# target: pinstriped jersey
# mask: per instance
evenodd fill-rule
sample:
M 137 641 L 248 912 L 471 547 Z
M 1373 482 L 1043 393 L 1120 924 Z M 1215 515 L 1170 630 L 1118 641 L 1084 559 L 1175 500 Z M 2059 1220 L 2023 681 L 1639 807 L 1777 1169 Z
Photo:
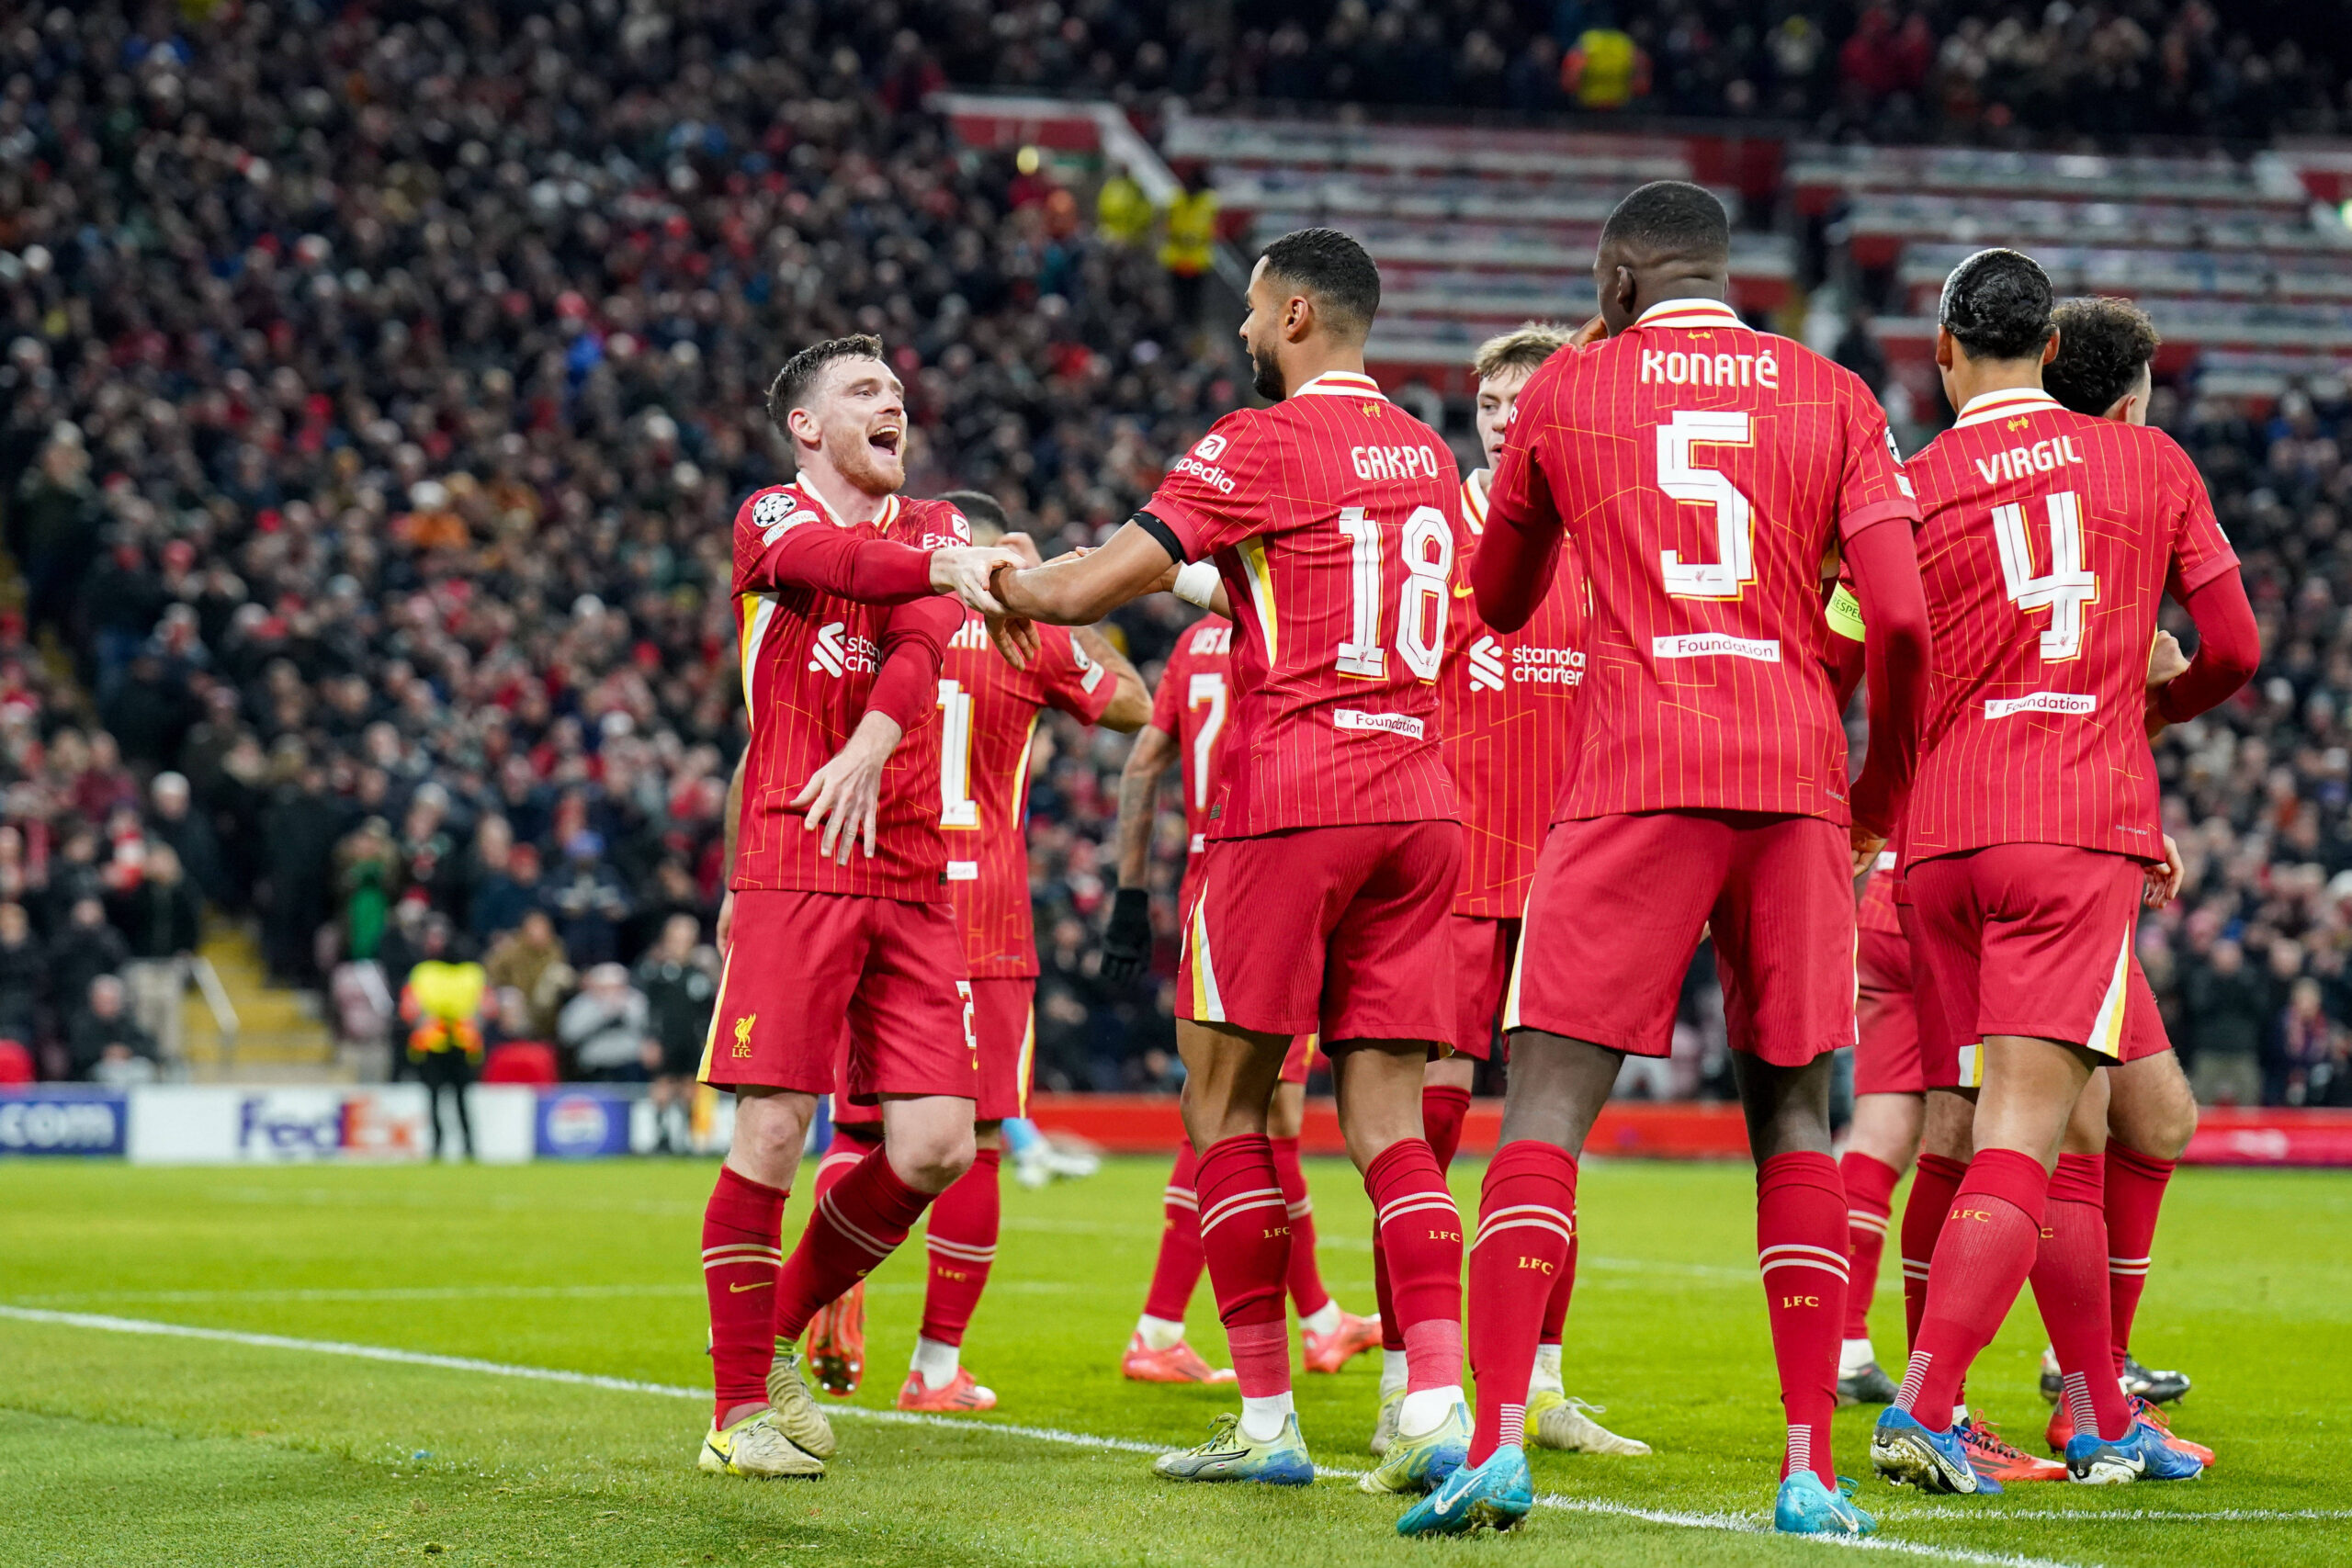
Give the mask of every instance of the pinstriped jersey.
M 2148 653 L 2166 585 L 2180 599 L 2238 565 L 2189 457 L 2162 431 L 2071 412 L 2036 388 L 1984 393 L 1907 466 L 1926 515 L 1917 546 L 1935 645 L 1927 729 L 1906 812 L 1904 853 L 1914 861 L 2002 842 L 2048 842 L 2161 860 L 2158 787 L 2144 727 Z
M 1591 588 L 1587 673 L 1576 707 L 1574 760 L 1554 820 L 1676 808 L 1747 810 L 1849 820 L 1847 749 L 1830 671 L 1818 584 L 1825 558 L 1843 536 L 1917 513 L 1878 404 L 1858 377 L 1794 342 L 1748 329 L 1720 301 L 1684 299 L 1655 304 L 1623 333 L 1579 352 L 1554 354 L 1523 388 L 1489 493 L 1493 519 L 1535 536 L 1558 528 L 1575 542 Z
M 743 693 L 751 722 L 738 854 L 729 885 L 735 890 L 803 890 L 935 902 L 948 897 L 939 818 L 940 726 L 920 722 L 906 732 L 883 770 L 874 858 L 857 848 L 845 866 L 820 854 L 820 833 L 804 830 L 805 810 L 790 805 L 812 774 L 838 752 L 864 717 L 891 617 L 912 607 L 865 604 L 809 588 L 760 581 L 758 566 L 774 539 L 791 527 L 838 527 L 927 549 L 969 542 L 968 524 L 949 502 L 892 497 L 876 523 L 840 524 L 814 492 L 795 483 L 758 491 L 741 506 L 734 524 L 734 571 Z
M 1210 613 L 1182 633 L 1163 669 L 1154 697 L 1151 725 L 1177 740 L 1189 857 L 1202 853 L 1231 730 L 1233 626 L 1222 617 Z
M 1331 372 L 1315 378 L 1270 409 L 1231 412 L 1170 469 L 1146 509 L 1171 529 L 1189 559 L 1215 558 L 1234 609 L 1232 739 L 1206 836 L 1248 837 L 1300 828 L 1453 818 L 1455 795 L 1440 753 L 1438 687 L 1448 637 L 1458 470 L 1443 440 L 1357 373 Z
M 1553 586 L 1526 626 L 1512 633 L 1493 632 L 1479 617 L 1468 574 L 1469 560 L 1486 529 L 1487 473 L 1482 469 L 1465 478 L 1460 491 L 1461 528 L 1452 604 L 1453 636 L 1442 693 L 1445 758 L 1454 781 L 1464 830 L 1462 872 L 1452 910 L 1458 916 L 1490 919 L 1521 918 L 1549 814 L 1559 796 L 1569 748 L 1573 700 L 1585 671 L 1585 657 L 1577 647 L 1586 590 L 1573 550 L 1560 551 Z
M 1038 974 L 1025 829 L 1032 750 L 1039 715 L 1050 705 L 1092 725 L 1114 700 L 1118 685 L 1108 669 L 1087 657 L 1066 626 L 1037 626 L 1042 648 L 1027 671 L 1016 671 L 993 649 L 981 616 L 969 613 L 948 644 L 939 681 L 940 752 L 938 822 L 945 842 L 947 885 L 953 897 L 972 978 L 1026 977 Z

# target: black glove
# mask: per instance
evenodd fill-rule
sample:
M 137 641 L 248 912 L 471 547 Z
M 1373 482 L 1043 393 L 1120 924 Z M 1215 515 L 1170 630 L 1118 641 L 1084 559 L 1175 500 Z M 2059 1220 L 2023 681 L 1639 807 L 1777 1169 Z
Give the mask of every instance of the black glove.
M 1143 888 L 1118 887 L 1101 943 L 1101 973 L 1104 979 L 1118 983 L 1127 983 L 1142 974 L 1149 962 L 1153 940 L 1148 892 Z

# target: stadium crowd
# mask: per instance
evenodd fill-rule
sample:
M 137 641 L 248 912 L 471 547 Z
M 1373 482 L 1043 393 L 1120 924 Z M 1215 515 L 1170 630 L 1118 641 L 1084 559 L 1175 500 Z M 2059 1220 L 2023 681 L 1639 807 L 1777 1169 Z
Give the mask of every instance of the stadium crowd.
M 132 1079 L 152 1071 L 200 905 L 257 921 L 277 982 L 328 989 L 346 1034 L 392 1032 L 402 979 L 420 958 L 480 957 L 491 997 L 489 1037 L 554 1043 L 572 1073 L 631 1078 L 660 1068 L 629 1037 L 677 1032 L 677 951 L 656 941 L 683 914 L 707 943 L 719 890 L 723 789 L 743 736 L 725 551 L 736 499 L 777 472 L 759 392 L 788 347 L 849 329 L 882 333 L 909 388 L 911 492 L 988 489 L 1051 550 L 1097 542 L 1243 387 L 1132 226 L 1098 231 L 1073 193 L 1011 158 L 956 150 L 919 100 L 943 81 L 1164 85 L 1201 98 L 1501 95 L 1542 37 L 1589 39 L 1605 6 L 1520 7 L 1300 6 L 1249 13 L 1215 6 L 606 4 L 534 11 L 476 6 L 58 8 L 0 34 L 0 503 L 27 609 L 0 626 L 0 1036 L 34 1044 L 46 1073 Z M 2262 420 L 2167 390 L 2157 416 L 2198 455 L 2245 561 L 2270 660 L 2252 696 L 2162 742 L 2169 812 L 2191 863 L 2188 897 L 2147 928 L 2146 960 L 2202 1090 L 2236 1100 L 2352 1101 L 2352 550 L 2344 390 L 2300 391 Z M 2342 96 L 2313 62 L 2230 42 L 2204 6 L 1861 8 L 1844 35 L 1798 6 L 1770 37 L 1746 36 L 1694 0 L 1634 27 L 1657 104 L 1682 112 L 1856 112 L 1894 125 L 1881 99 L 1911 93 L 1922 130 L 1948 127 L 1954 46 L 2044 75 L 2112 56 L 2096 39 L 2134 30 L 2154 83 L 2187 39 L 2188 83 L 2110 96 L 2235 135 L 2325 119 Z M 1165 997 L 1100 982 L 1091 955 L 1124 742 L 1055 719 L 1032 795 L 1033 887 L 1040 910 L 1039 1075 L 1055 1087 L 1164 1087 L 1173 1076 Z M 1122 614 L 1114 631 L 1151 677 L 1182 617 L 1165 597 Z M 1486 36 L 1497 82 L 1411 75 Z M 1868 62 L 1926 28 L 1929 67 L 1889 77 Z M 1396 73 L 1377 62 L 1433 27 L 1460 43 Z M 1173 976 L 1172 898 L 1163 897 L 1158 988 Z M 1157 873 L 1171 895 L 1183 840 L 1170 828 Z M 1690 1010 L 1694 1041 L 1716 1027 L 1699 985 Z M 1816 34 L 1798 72 L 1790 28 Z

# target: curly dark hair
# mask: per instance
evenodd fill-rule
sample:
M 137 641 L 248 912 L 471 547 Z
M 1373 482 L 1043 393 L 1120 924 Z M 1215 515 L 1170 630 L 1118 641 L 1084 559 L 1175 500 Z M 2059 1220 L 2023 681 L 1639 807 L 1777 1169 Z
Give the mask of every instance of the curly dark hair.
M 2043 268 L 2030 256 L 2012 249 L 1994 248 L 1978 252 L 1960 263 L 1948 276 L 1939 306 L 1939 321 L 1974 359 L 2016 360 L 2036 356 L 2049 339 L 2053 292 Z
M 2044 389 L 2064 407 L 2092 416 L 2103 415 L 2117 400 L 2132 391 L 2160 344 L 2160 335 L 2147 313 L 2127 299 L 2091 297 L 2064 300 L 2052 313 L 2052 323 L 2061 335 L 2057 354 L 2044 370 Z
M 1267 245 L 1262 254 L 1268 271 L 1306 289 L 1332 319 L 1332 325 L 1343 333 L 1359 339 L 1368 333 L 1381 300 L 1379 270 L 1365 248 L 1351 235 L 1332 228 L 1309 228 L 1286 233 Z
M 778 432 L 786 432 L 787 414 L 803 404 L 827 366 L 841 359 L 861 357 L 883 359 L 885 347 L 880 338 L 872 334 L 859 333 L 824 340 L 804 348 L 788 358 L 769 386 L 766 401 L 769 417 Z

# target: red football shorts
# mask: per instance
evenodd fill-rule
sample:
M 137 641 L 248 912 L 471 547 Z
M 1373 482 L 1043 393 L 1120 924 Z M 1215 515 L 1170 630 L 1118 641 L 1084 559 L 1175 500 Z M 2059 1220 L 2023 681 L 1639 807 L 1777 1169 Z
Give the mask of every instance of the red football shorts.
M 2130 960 L 2120 1061 L 2129 1064 L 2172 1050 L 2163 1021 L 2161 1010 L 2135 952 Z
M 1703 930 L 1713 930 L 1732 1045 L 1777 1066 L 1796 1066 L 1854 1042 L 1855 910 L 1849 830 L 1819 818 L 1741 812 L 1669 811 L 1611 816 L 1555 824 L 1544 840 L 1532 886 L 1504 1027 L 1535 1029 L 1644 1056 L 1668 1056 L 1680 988 Z
M 1855 1094 L 1922 1093 L 1927 1087 L 1923 1070 L 1919 1021 L 1913 985 L 1911 946 L 1901 933 L 1862 929 L 1858 938 L 1856 1016 L 1857 1031 L 1853 1090 Z
M 1307 1082 L 1317 1050 L 1317 1037 L 1310 1033 L 1295 1037 L 1285 1054 L 1279 1076 L 1279 1082 L 1302 1085 Z
M 1178 978 L 1178 1016 L 1275 1034 L 1319 1033 L 1325 1045 L 1366 1038 L 1450 1043 L 1453 1028 L 1453 987 L 1446 925 L 1461 854 L 1461 825 L 1445 820 L 1317 828 L 1209 842 L 1187 921 Z
M 2064 845 L 2015 842 L 1917 862 L 1907 872 L 1917 968 L 1924 972 L 1941 1016 L 1940 1045 L 1956 1048 L 1958 1088 L 1973 1088 L 1981 1082 L 1978 1044 L 1988 1035 L 2024 1036 L 2082 1045 L 2110 1060 L 2122 1060 L 2134 931 L 2143 881 L 2142 863 L 2127 856 Z
M 1452 1038 L 1458 1054 L 1479 1060 L 1487 1060 L 1508 987 L 1521 922 L 1518 919 L 1453 915 L 1448 920 L 1455 981 L 1456 1023 Z
M 978 1080 L 974 1120 L 988 1122 L 1024 1115 L 1035 1053 L 1034 999 L 1035 982 L 1033 976 L 972 979 L 972 1029 L 978 1055 Z M 837 1090 L 833 1098 L 832 1118 L 837 1124 L 878 1126 L 882 1120 L 880 1104 L 855 1104 Z
M 698 1077 L 720 1089 L 749 1085 L 824 1095 L 841 1089 L 853 1102 L 872 1104 L 883 1094 L 977 1096 L 972 991 L 953 905 L 817 892 L 746 890 L 737 892 L 732 935 Z

